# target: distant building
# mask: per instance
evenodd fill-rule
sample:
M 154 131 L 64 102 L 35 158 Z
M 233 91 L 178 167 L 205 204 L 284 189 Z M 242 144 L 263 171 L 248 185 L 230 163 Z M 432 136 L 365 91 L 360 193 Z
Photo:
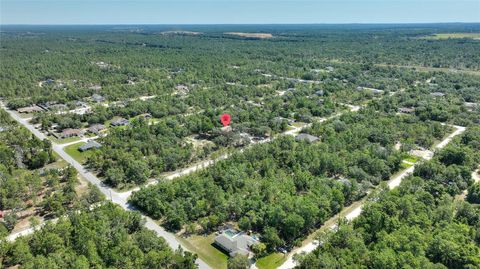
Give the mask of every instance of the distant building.
M 413 114 L 415 112 L 415 108 L 402 107 L 398 109 L 398 112 L 406 114 Z
M 56 137 L 61 139 L 66 138 L 77 136 L 79 136 L 83 135 L 83 131 L 79 129 L 75 129 L 69 128 L 68 129 L 64 129 L 61 133 L 59 133 Z
M 45 104 L 39 104 L 38 106 L 45 110 L 66 110 L 68 108 L 67 105 L 63 104 L 59 104 L 50 102 L 46 102 Z
M 94 124 L 92 125 L 86 130 L 90 133 L 98 135 L 101 131 L 105 129 L 105 126 L 102 124 Z
M 323 96 L 324 95 L 324 91 L 323 90 L 319 90 L 315 92 L 315 95 L 319 96 Z
M 90 90 L 94 90 L 97 91 L 102 89 L 103 88 L 99 85 L 94 85 L 89 87 Z
M 300 141 L 305 140 L 303 141 L 307 141 L 311 143 L 318 141 L 320 138 L 309 134 L 303 133 L 299 134 L 295 137 L 295 140 Z
M 470 102 L 465 102 L 464 105 L 468 110 L 473 111 L 478 107 L 480 106 L 476 103 Z
M 92 149 L 96 149 L 101 148 L 102 145 L 99 143 L 95 141 L 92 140 L 79 147 L 78 150 L 82 152 Z
M 16 110 L 20 113 L 27 113 L 42 112 L 43 110 L 42 108 L 36 105 L 33 105 L 31 106 L 19 108 Z
M 84 102 L 81 101 L 77 101 L 73 104 L 77 107 L 87 107 L 87 104 Z
M 434 92 L 429 94 L 432 96 L 437 97 L 441 97 L 445 96 L 445 94 L 440 92 Z
M 189 90 L 188 86 L 180 84 L 178 85 L 174 88 L 178 91 L 187 91 Z
M 216 245 L 228 253 L 232 257 L 238 254 L 246 256 L 250 256 L 250 247 L 254 245 L 259 243 L 259 241 L 253 237 L 243 233 L 239 233 L 232 229 L 227 229 L 215 238 L 214 243 Z
M 111 121 L 111 125 L 114 126 L 126 126 L 130 124 L 129 120 L 128 120 L 124 118 L 116 118 Z
M 92 97 L 93 101 L 98 102 L 104 102 L 105 100 L 106 99 L 102 96 L 98 94 L 93 94 Z

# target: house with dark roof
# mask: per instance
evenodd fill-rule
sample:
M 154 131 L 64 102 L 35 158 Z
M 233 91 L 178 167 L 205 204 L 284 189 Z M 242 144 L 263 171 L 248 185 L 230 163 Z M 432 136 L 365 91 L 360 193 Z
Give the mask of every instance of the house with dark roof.
M 53 133 L 53 137 L 54 136 L 59 139 L 62 139 L 77 136 L 81 136 L 83 135 L 83 131 L 81 129 L 77 129 L 67 128 L 69 129 L 64 129 L 62 132 L 58 133 Z
M 83 145 L 78 148 L 78 150 L 82 152 L 92 149 L 97 149 L 101 147 L 102 145 L 99 143 L 93 140 L 90 140 L 90 141 Z
M 31 106 L 19 108 L 18 107 L 17 112 L 22 113 L 27 113 L 42 112 L 43 110 L 42 108 L 36 105 L 33 105 Z
M 300 141 L 307 141 L 311 143 L 318 141 L 320 139 L 319 137 L 304 133 L 299 133 L 295 138 L 295 140 Z
M 98 135 L 101 131 L 105 129 L 105 126 L 102 124 L 94 124 L 90 126 L 87 130 L 87 132 Z
M 124 118 L 115 118 L 117 119 L 113 119 L 110 124 L 112 126 L 126 126 L 130 124 L 129 120 L 128 120 Z
M 244 233 L 239 233 L 235 230 L 231 229 L 227 229 L 215 238 L 214 243 L 216 245 L 222 249 L 226 252 L 232 257 L 238 254 L 246 256 L 249 256 L 251 252 L 250 247 L 254 245 L 259 243 L 259 241 L 253 237 L 248 235 Z

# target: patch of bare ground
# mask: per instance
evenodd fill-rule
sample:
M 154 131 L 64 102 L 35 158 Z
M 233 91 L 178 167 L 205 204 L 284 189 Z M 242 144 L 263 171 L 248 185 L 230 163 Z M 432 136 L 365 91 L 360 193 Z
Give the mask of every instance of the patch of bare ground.
M 199 32 L 189 31 L 184 31 L 178 30 L 180 31 L 167 31 L 161 32 L 161 34 L 166 35 L 199 35 L 203 33 Z
M 273 38 L 273 35 L 269 33 L 253 33 L 235 32 L 225 32 L 224 34 L 228 35 L 232 35 L 249 38 L 257 38 L 262 39 Z

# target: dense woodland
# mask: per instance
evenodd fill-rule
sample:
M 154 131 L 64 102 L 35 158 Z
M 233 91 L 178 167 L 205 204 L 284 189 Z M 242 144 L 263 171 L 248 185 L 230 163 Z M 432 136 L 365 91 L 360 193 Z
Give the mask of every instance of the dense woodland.
M 195 263 L 196 255 L 178 249 L 174 251 L 170 249 L 164 239 L 156 236 L 155 232 L 143 228 L 143 221 L 139 213 L 126 212 L 118 206 L 108 203 L 89 211 L 81 211 L 72 212 L 67 216 L 60 219 L 55 224 L 49 223 L 40 230 L 31 235 L 17 239 L 14 243 L 0 242 L 0 264 L 7 267 L 20 264 L 22 268 L 76 268 L 80 269 L 97 268 L 127 268 L 190 269 L 198 268 Z
M 363 208 L 362 214 L 351 224 L 341 223 L 337 232 L 328 232 L 320 236 L 320 247 L 311 254 L 299 258 L 300 262 L 299 268 L 471 268 L 480 268 L 480 208 L 474 204 L 479 202 L 468 198 L 468 202 L 455 199 L 454 197 L 471 185 L 470 190 L 478 189 L 479 184 L 472 185 L 471 172 L 477 167 L 480 161 L 480 128 L 475 127 L 467 130 L 463 136 L 445 148 L 431 160 L 418 166 L 413 175 L 405 180 L 397 189 L 390 191 L 386 189 L 378 191 Z
M 436 139 L 441 139 L 448 129 L 437 122 L 424 122 L 413 116 L 402 116 L 383 114 L 367 109 L 357 113 L 348 113 L 338 119 L 322 124 L 314 124 L 311 133 L 321 133 L 321 143 L 296 142 L 292 137 L 281 137 L 270 143 L 257 145 L 216 164 L 212 167 L 195 174 L 171 181 L 164 181 L 154 186 L 143 189 L 132 196 L 132 203 L 152 216 L 163 220 L 165 226 L 173 230 L 179 230 L 186 224 L 193 221 L 202 225 L 202 232 L 209 232 L 225 221 L 237 221 L 241 229 L 252 230 L 262 233 L 262 240 L 272 249 L 285 244 L 290 244 L 311 229 L 316 227 L 347 205 L 365 195 L 370 187 L 388 179 L 392 174 L 400 169 L 401 162 L 409 149 L 417 146 L 430 147 Z M 404 146 L 397 151 L 394 146 L 398 141 Z
M 101 197 L 97 190 L 93 188 L 87 191 L 83 197 L 79 197 L 76 190 L 78 181 L 77 172 L 74 168 L 54 165 L 55 158 L 52 152 L 50 141 L 41 141 L 33 136 L 29 131 L 15 123 L 4 110 L 0 110 L 0 126 L 2 130 L 0 134 L 0 210 L 6 215 L 0 223 L 0 237 L 4 236 L 14 229 L 17 223 L 30 217 L 39 217 L 46 219 L 57 217 L 64 214 L 76 205 L 98 202 Z
M 480 32 L 480 24 L 380 25 L 213 26 L 184 26 L 200 34 L 164 32 L 177 29 L 171 26 L 7 26 L 0 33 L 0 100 L 13 110 L 33 104 L 61 106 L 27 116 L 45 132 L 60 132 L 69 128 L 86 128 L 99 122 L 108 128 L 97 140 L 103 146 L 90 152 L 86 165 L 108 185 L 118 188 L 128 188 L 158 178 L 160 183 L 133 193 L 132 204 L 156 219 L 169 230 L 195 234 L 210 234 L 223 224 L 230 223 L 242 230 L 257 233 L 270 252 L 282 247 L 290 249 L 341 209 L 366 196 L 370 199 L 361 216 L 351 224 L 341 222 L 337 231 L 320 236 L 321 247 L 311 254 L 299 258 L 299 268 L 480 268 L 480 222 L 479 218 L 480 184 L 472 184 L 471 173 L 479 165 L 480 139 L 480 41 L 468 38 L 436 39 L 426 37 L 439 33 Z M 163 239 L 144 229 L 139 214 L 126 212 L 110 203 L 96 208 L 88 206 L 104 199 L 97 189 L 91 188 L 81 198 L 76 192 L 77 174 L 73 168 L 51 169 L 56 160 L 50 142 L 36 139 L 0 111 L 0 209 L 6 213 L 0 226 L 0 237 L 7 235 L 17 222 L 17 213 L 33 207 L 45 218 L 61 217 L 57 224 L 49 223 L 40 231 L 11 243 L 0 242 L 0 265 L 27 268 L 195 268 L 195 255 L 169 249 Z M 443 123 L 467 126 L 467 131 L 429 161 L 418 164 L 414 174 L 392 192 L 381 184 L 404 167 L 402 163 L 411 149 L 429 148 L 454 130 Z M 169 181 L 162 179 L 162 174 L 227 151 L 237 152 L 204 170 Z M 307 123 L 312 123 L 304 132 L 318 137 L 319 141 L 311 143 L 278 134 Z M 273 39 L 244 38 L 223 33 L 231 31 L 272 33 Z M 222 130 L 219 116 L 225 112 L 232 116 L 231 131 Z M 129 126 L 113 127 L 110 123 L 118 117 L 129 119 Z M 272 141 L 245 148 L 249 143 L 279 136 Z M 328 117 L 345 111 L 341 116 L 320 123 L 318 119 Z M 359 112 L 346 112 L 353 105 L 363 106 Z M 246 260 L 238 257 L 229 264 L 243 264 Z M 74 110 L 81 107 L 89 107 L 84 114 Z

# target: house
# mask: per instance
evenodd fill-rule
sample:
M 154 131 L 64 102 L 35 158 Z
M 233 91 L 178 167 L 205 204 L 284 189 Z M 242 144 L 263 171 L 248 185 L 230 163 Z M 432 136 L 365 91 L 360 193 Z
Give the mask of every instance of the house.
M 315 142 L 319 140 L 319 137 L 314 136 L 309 134 L 303 133 L 299 134 L 295 137 L 295 140 L 300 141 L 305 140 L 303 141 L 307 141 L 311 143 Z
M 82 152 L 92 149 L 97 149 L 101 147 L 102 145 L 99 143 L 93 140 L 90 140 L 90 141 L 83 145 L 78 148 L 78 150 Z
M 128 120 L 124 118 L 115 118 L 117 119 L 113 119 L 110 124 L 112 126 L 126 126 L 130 124 L 129 120 Z
M 43 110 L 42 108 L 36 105 L 33 105 L 31 106 L 19 108 L 16 110 L 20 113 L 27 113 L 42 112 Z
M 101 124 L 94 124 L 90 126 L 87 130 L 87 132 L 98 135 L 101 131 L 105 129 L 105 126 Z
M 445 96 L 445 94 L 440 92 L 434 92 L 429 94 L 432 96 L 437 97 L 441 97 Z
M 94 86 L 90 86 L 88 89 L 97 91 L 102 89 L 103 88 L 99 85 L 92 85 Z
M 47 102 L 44 104 L 39 104 L 38 106 L 45 110 L 66 110 L 68 108 L 67 105 L 63 104 L 59 104 L 52 102 Z
M 233 229 L 227 229 L 215 238 L 214 243 L 216 245 L 228 253 L 232 257 L 238 254 L 246 256 L 250 256 L 250 247 L 260 242 L 257 239 L 244 233 L 239 233 Z
M 46 79 L 45 82 L 45 84 L 54 84 L 55 82 L 55 80 L 48 78 L 50 79 Z
M 61 132 L 59 133 L 55 133 L 52 135 L 59 139 L 62 139 L 77 136 L 81 136 L 83 135 L 83 131 L 79 129 L 78 129 L 66 128 L 68 129 L 65 129 Z
M 315 95 L 319 96 L 323 96 L 324 95 L 324 91 L 323 90 L 319 90 L 315 92 Z
M 464 105 L 469 111 L 473 111 L 478 107 L 480 107 L 477 103 L 469 102 L 465 102 Z
M 180 84 L 178 85 L 174 88 L 178 91 L 183 92 L 187 92 L 189 90 L 188 86 Z
M 102 96 L 98 94 L 93 94 L 92 97 L 93 101 L 98 102 L 104 102 L 105 100 L 106 99 Z
M 415 112 L 415 108 L 402 107 L 398 109 L 399 114 L 400 113 L 409 114 L 413 114 Z
M 77 107 L 87 107 L 87 103 L 81 101 L 77 101 L 73 104 Z

